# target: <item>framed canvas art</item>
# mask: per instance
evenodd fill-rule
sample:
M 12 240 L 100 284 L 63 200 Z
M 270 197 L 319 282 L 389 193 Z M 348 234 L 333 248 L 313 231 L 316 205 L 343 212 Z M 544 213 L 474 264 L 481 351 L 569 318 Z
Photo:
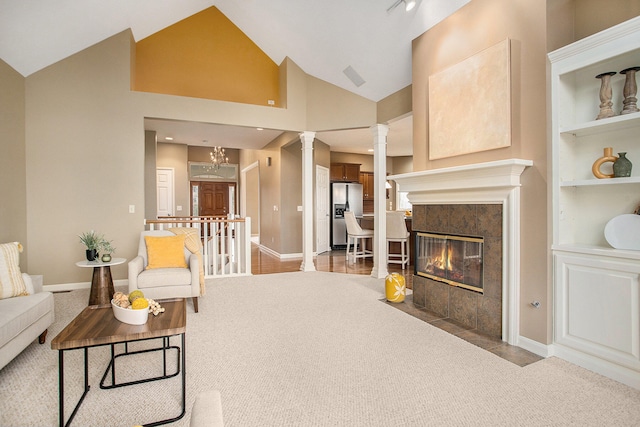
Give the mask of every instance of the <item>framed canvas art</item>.
M 510 61 L 510 41 L 507 39 L 449 68 L 439 72 L 429 77 L 429 159 L 433 160 L 511 146 L 511 96 Z

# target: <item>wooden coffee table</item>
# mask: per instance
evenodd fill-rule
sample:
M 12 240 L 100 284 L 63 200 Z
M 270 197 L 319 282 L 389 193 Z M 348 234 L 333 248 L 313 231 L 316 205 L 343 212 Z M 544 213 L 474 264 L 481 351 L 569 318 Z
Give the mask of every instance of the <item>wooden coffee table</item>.
M 180 419 L 185 415 L 186 392 L 186 359 L 185 354 L 186 312 L 185 298 L 159 301 L 166 311 L 156 316 L 150 313 L 147 323 L 143 325 L 131 325 L 118 321 L 114 316 L 111 306 L 88 306 L 54 338 L 51 344 L 52 349 L 59 351 L 59 426 L 70 425 L 90 387 L 88 381 L 88 348 L 98 346 L 111 345 L 111 360 L 106 369 L 100 384 L 103 389 L 119 387 L 170 378 L 182 373 L 182 411 L 177 417 L 146 424 L 144 426 L 153 426 L 170 423 Z M 116 358 L 150 351 L 163 351 L 164 375 L 131 382 L 116 383 Z M 84 349 L 84 391 L 66 423 L 64 416 L 64 351 Z M 127 346 L 128 342 L 162 338 L 162 346 L 155 349 L 129 352 Z M 177 368 L 175 373 L 167 374 L 166 353 L 173 350 L 177 353 Z M 170 346 L 170 336 L 181 335 L 181 347 Z M 114 346 L 119 343 L 124 343 L 124 352 L 116 354 Z M 104 384 L 109 372 L 111 379 L 110 384 Z

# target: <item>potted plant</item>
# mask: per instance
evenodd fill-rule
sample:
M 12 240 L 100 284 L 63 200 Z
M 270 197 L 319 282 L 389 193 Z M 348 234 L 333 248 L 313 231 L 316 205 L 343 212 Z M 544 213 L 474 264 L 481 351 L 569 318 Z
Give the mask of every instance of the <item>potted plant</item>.
M 102 254 L 101 260 L 104 262 L 110 262 L 111 260 L 111 254 L 115 252 L 115 249 L 112 244 L 112 241 L 108 241 L 104 239 L 102 240 L 99 250 Z
M 86 257 L 88 261 L 93 261 L 99 257 L 98 251 L 101 249 L 102 243 L 104 240 L 103 236 L 96 233 L 95 231 L 91 230 L 90 232 L 86 232 L 79 235 L 80 240 L 86 247 Z

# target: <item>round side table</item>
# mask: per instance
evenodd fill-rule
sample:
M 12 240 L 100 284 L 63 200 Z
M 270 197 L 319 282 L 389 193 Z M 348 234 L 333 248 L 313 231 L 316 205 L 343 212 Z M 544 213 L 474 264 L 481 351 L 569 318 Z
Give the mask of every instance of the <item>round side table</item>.
M 91 261 L 86 260 L 77 262 L 75 266 L 82 267 L 90 267 L 94 268 L 88 305 L 109 305 L 114 293 L 113 281 L 111 274 L 110 266 L 118 265 L 126 262 L 126 258 L 112 258 L 112 260 L 108 262 L 103 262 L 99 260 Z

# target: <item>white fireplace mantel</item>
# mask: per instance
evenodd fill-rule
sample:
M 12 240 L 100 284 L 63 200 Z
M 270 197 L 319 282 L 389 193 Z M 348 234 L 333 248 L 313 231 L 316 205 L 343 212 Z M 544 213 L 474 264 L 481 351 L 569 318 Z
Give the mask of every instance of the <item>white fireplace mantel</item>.
M 403 192 L 408 192 L 409 201 L 413 204 L 444 202 L 490 202 L 484 199 L 488 197 L 489 199 L 502 198 L 499 194 L 510 191 L 511 188 L 520 186 L 520 177 L 525 168 L 533 165 L 532 160 L 512 159 L 422 171 L 389 176 L 388 179 L 395 181 Z M 498 193 L 492 197 L 489 193 Z
M 389 176 L 388 179 L 395 181 L 402 192 L 408 192 L 408 199 L 414 205 L 424 204 L 487 203 L 503 204 L 503 265 L 502 322 L 503 340 L 513 345 L 518 345 L 519 337 L 520 279 L 520 198 L 521 176 L 525 169 L 533 165 L 532 160 L 514 159 L 497 161 L 408 173 Z

